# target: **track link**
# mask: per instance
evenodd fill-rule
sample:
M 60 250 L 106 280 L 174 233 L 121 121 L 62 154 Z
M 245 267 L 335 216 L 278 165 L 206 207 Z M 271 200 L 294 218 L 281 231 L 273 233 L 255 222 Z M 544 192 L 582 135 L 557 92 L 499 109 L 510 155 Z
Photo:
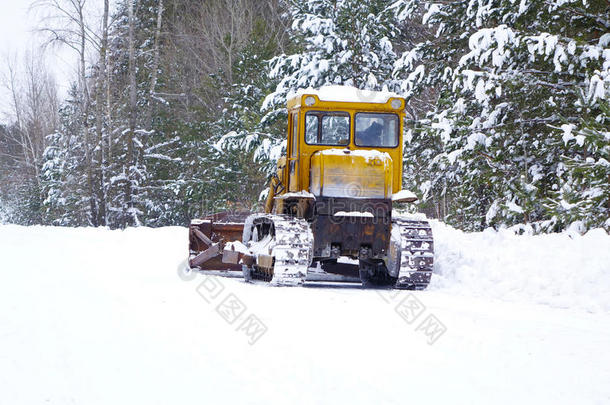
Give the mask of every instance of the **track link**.
M 399 289 L 422 290 L 426 288 L 430 281 L 433 269 L 434 249 L 432 230 L 428 222 L 424 220 L 411 219 L 407 217 L 394 217 L 392 221 L 393 225 L 399 228 L 401 241 L 400 250 L 400 265 L 399 272 L 395 287 Z
M 287 286 L 303 285 L 307 274 L 307 270 L 312 260 L 313 252 L 313 235 L 307 220 L 284 215 L 264 214 L 257 214 L 248 218 L 245 225 L 259 229 L 257 239 L 262 241 L 266 238 L 272 238 L 265 245 L 266 250 L 273 257 L 273 269 L 264 268 L 254 265 L 250 271 L 250 277 L 260 280 L 269 281 L 272 285 Z M 251 232 L 244 236 L 252 236 Z M 250 241 L 244 238 L 244 242 Z M 258 242 L 254 241 L 254 245 Z

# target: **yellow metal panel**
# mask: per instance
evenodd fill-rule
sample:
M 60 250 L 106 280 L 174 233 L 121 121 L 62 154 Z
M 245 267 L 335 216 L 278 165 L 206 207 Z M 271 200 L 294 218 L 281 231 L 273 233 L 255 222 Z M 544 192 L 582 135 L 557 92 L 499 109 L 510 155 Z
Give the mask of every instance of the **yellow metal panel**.
M 353 151 L 347 153 L 336 149 L 316 152 L 311 159 L 311 175 L 310 191 L 315 195 L 331 197 L 364 198 L 391 198 L 392 188 L 392 159 L 387 155 L 381 155 L 373 157 L 362 156 Z
M 323 171 L 323 166 L 322 168 L 323 160 L 318 152 L 311 157 L 311 167 L 309 184 L 310 186 L 308 191 L 309 191 L 315 195 L 320 195 L 323 185 L 323 180 L 321 175 Z
M 287 159 L 288 181 L 288 191 L 292 192 L 295 191 L 300 191 L 299 173 L 301 173 L 301 169 L 299 166 L 299 158 L 298 153 L 299 149 L 298 136 L 298 130 L 299 116 L 298 111 L 294 111 L 290 116 L 289 131 L 289 141 L 287 144 L 289 148 L 289 158 Z

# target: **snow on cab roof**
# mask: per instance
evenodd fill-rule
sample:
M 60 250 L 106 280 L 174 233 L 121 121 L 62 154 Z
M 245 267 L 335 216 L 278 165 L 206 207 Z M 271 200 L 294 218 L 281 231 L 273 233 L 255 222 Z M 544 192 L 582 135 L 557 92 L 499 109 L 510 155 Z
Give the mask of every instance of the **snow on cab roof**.
M 295 93 L 290 93 L 287 98 L 289 99 L 298 98 L 304 95 L 316 95 L 320 101 L 349 102 L 378 103 L 387 103 L 390 98 L 404 98 L 394 92 L 384 91 L 363 90 L 352 86 L 330 85 L 328 86 L 323 86 L 319 89 L 315 89 L 311 87 L 304 89 L 300 89 Z

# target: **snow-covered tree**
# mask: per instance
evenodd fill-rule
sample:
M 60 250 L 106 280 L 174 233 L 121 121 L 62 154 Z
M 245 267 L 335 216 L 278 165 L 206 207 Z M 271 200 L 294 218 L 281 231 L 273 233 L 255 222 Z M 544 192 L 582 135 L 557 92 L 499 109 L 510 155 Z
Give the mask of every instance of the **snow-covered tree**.
M 606 100 L 599 103 L 602 112 L 598 116 L 581 119 L 578 125 L 567 124 L 561 125 L 564 132 L 562 142 L 581 152 L 567 157 L 562 164 L 559 175 L 561 179 L 559 190 L 550 199 L 549 207 L 561 225 L 565 226 L 576 222 L 581 223 L 586 230 L 595 227 L 603 227 L 610 232 L 610 106 Z
M 268 61 L 275 54 L 276 44 L 264 40 L 267 29 L 261 24 L 254 27 L 250 40 L 236 56 L 232 74 L 233 84 L 224 83 L 226 90 L 221 118 L 214 123 L 214 135 L 208 144 L 213 154 L 212 159 L 218 163 L 214 174 L 222 188 L 219 192 L 219 200 L 244 208 L 252 208 L 251 205 L 256 202 L 267 181 L 267 174 L 273 171 L 272 161 L 278 158 L 281 151 L 281 145 L 276 145 L 275 140 L 284 136 L 285 124 L 280 122 L 266 125 L 262 123 L 263 113 L 260 108 L 266 95 L 272 92 L 278 82 L 269 78 L 267 69 Z M 274 151 L 270 150 L 274 146 Z
M 596 123 L 607 123 L 607 115 L 601 108 L 601 102 L 607 100 L 610 86 L 609 14 L 606 2 L 581 0 L 529 1 L 494 0 L 483 2 L 471 0 L 464 2 L 437 3 L 433 2 L 400 1 L 395 4 L 405 18 L 420 7 L 427 8 L 422 20 L 437 29 L 437 39 L 417 45 L 403 54 L 396 64 L 396 71 L 403 79 L 403 91 L 413 94 L 428 86 L 437 86 L 440 94 L 436 110 L 429 121 L 423 121 L 420 137 L 441 138 L 442 147 L 431 162 L 431 187 L 448 197 L 452 205 L 448 219 L 467 228 L 476 229 L 484 226 L 533 222 L 548 229 L 562 226 L 547 208 L 570 174 L 564 172 L 567 162 L 596 151 L 584 152 L 585 143 L 563 142 L 562 125 L 570 125 L 574 134 L 583 130 L 581 117 L 593 117 Z
M 391 90 L 398 84 L 392 79 L 393 65 L 396 56 L 392 42 L 399 34 L 398 22 L 389 0 L 310 0 L 304 1 L 288 0 L 286 4 L 291 18 L 290 33 L 294 40 L 288 52 L 271 58 L 268 67 L 268 77 L 260 77 L 265 96 L 262 106 L 258 104 L 264 114 L 254 130 L 235 134 L 234 139 L 254 150 L 256 160 L 264 165 L 268 175 L 275 171 L 275 162 L 285 150 L 285 124 L 287 117 L 285 107 L 287 96 L 300 88 L 318 87 L 334 84 L 350 85 L 364 90 Z M 250 93 L 254 89 L 248 86 L 243 89 Z
M 264 108 L 282 107 L 285 103 L 286 96 L 300 88 L 312 87 L 316 88 L 326 85 L 335 84 L 350 85 L 361 89 L 376 90 L 392 88 L 396 85 L 391 77 L 396 56 L 392 41 L 399 33 L 396 17 L 391 7 L 392 2 L 385 0 L 313 0 L 301 1 L 291 0 L 289 4 L 292 17 L 292 30 L 294 35 L 302 40 L 300 50 L 290 55 L 280 55 L 271 60 L 271 69 L 270 76 L 279 80 L 277 87 L 265 100 Z
M 47 136 L 48 145 L 44 152 L 41 173 L 41 181 L 43 188 L 45 222 L 56 225 L 69 226 L 89 226 L 93 224 L 93 213 L 90 208 L 90 197 L 87 179 L 87 162 L 84 151 L 85 147 L 85 140 L 82 135 L 82 116 L 81 105 L 76 87 L 72 87 L 69 98 L 65 101 L 59 112 L 60 122 L 57 131 Z

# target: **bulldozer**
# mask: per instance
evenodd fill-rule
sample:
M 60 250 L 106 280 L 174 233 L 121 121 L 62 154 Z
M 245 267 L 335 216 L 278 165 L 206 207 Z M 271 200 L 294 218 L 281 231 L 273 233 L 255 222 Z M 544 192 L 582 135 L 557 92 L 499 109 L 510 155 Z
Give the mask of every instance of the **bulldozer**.
M 248 280 L 261 280 L 277 286 L 293 286 L 315 281 L 354 281 L 366 286 L 388 286 L 399 289 L 425 289 L 430 282 L 434 255 L 432 230 L 425 216 L 398 215 L 395 205 L 415 202 L 418 197 L 402 188 L 405 99 L 393 93 L 360 90 L 349 86 L 326 86 L 319 89 L 302 89 L 287 98 L 288 116 L 286 154 L 279 159 L 268 190 L 263 213 L 223 212 L 192 220 L 189 227 L 189 267 L 194 270 L 220 272 L 236 272 Z

